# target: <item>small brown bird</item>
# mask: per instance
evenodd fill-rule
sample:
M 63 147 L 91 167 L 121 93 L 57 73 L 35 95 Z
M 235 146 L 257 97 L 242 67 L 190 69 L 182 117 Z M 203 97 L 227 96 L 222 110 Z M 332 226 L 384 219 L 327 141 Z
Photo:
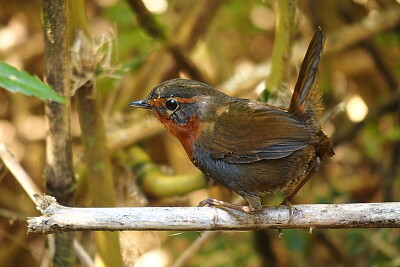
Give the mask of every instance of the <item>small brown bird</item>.
M 203 201 L 201 205 L 212 205 L 223 206 L 250 213 L 261 210 L 261 197 L 269 193 L 280 192 L 291 186 L 298 185 L 285 199 L 284 203 L 290 204 L 291 199 L 304 184 L 319 168 L 320 160 L 327 156 L 333 156 L 332 141 L 320 129 L 321 94 L 313 85 L 316 75 L 324 40 L 322 32 L 319 28 L 315 33 L 305 56 L 288 110 L 283 109 L 253 100 L 231 97 L 203 83 L 184 79 L 175 79 L 166 81 L 156 86 L 148 95 L 147 99 L 130 103 L 129 106 L 153 110 L 154 114 L 181 143 L 194 165 L 218 183 L 236 192 L 248 201 L 249 206 L 240 206 L 210 198 Z

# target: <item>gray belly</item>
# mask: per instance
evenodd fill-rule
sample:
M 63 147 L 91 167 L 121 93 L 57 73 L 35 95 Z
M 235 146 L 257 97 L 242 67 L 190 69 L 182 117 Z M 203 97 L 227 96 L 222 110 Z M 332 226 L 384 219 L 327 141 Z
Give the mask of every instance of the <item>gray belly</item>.
M 213 159 L 210 154 L 201 150 L 196 150 L 194 157 L 197 167 L 206 174 L 218 183 L 242 195 L 244 193 L 260 196 L 263 196 L 268 193 L 279 192 L 286 190 L 287 188 L 300 182 L 305 176 L 309 168 L 309 163 L 315 156 L 314 148 L 311 145 L 284 158 L 269 160 L 262 160 L 250 163 L 234 164 L 225 162 L 223 159 Z

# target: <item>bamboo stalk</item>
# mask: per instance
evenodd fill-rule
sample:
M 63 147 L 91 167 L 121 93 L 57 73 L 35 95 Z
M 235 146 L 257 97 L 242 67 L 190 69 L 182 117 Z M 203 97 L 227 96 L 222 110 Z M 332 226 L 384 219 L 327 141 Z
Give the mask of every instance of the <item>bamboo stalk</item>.
M 57 197 L 62 204 L 71 205 L 75 184 L 75 180 L 72 165 L 72 143 L 70 131 L 70 73 L 68 56 L 69 50 L 67 27 L 66 4 L 65 0 L 43 0 L 42 9 L 43 19 L 45 70 L 45 75 L 47 83 L 60 95 L 65 98 L 66 104 L 62 104 L 51 101 L 46 102 L 46 115 L 48 127 L 48 132 L 46 142 L 46 164 L 45 175 L 46 187 L 49 193 Z M 53 266 L 75 266 L 75 260 L 72 233 L 63 233 L 55 235 L 54 241 L 56 245 L 53 257 Z
M 267 93 L 276 92 L 279 86 L 287 82 L 290 68 L 291 60 L 293 38 L 296 27 L 296 0 L 285 0 L 283 1 L 278 1 L 277 19 L 275 33 L 274 48 L 272 56 L 271 71 L 270 75 L 268 77 L 268 89 Z M 260 100 L 265 102 L 269 99 L 266 98 L 264 92 L 260 96 Z
M 116 198 L 113 181 L 111 162 L 108 150 L 103 117 L 103 113 L 96 92 L 95 82 L 96 77 L 94 74 L 97 64 L 94 43 L 89 33 L 87 22 L 85 4 L 83 0 L 72 0 L 68 2 L 68 17 L 71 22 L 68 27 L 70 42 L 76 44 L 75 49 L 71 56 L 74 63 L 72 71 L 75 77 L 88 77 L 88 81 L 78 88 L 76 88 L 77 108 L 82 135 L 81 135 L 85 156 L 85 161 L 87 168 L 89 189 L 93 205 L 98 206 L 114 206 Z M 104 266 L 123 266 L 120 250 L 119 237 L 118 233 L 102 232 L 94 232 L 98 253 Z

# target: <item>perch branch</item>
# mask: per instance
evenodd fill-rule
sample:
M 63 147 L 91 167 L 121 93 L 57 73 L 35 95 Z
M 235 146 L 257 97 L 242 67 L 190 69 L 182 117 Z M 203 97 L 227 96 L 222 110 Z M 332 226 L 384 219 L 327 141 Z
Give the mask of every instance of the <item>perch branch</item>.
M 38 209 L 44 214 L 40 217 L 33 217 L 28 219 L 28 231 L 30 232 L 46 234 L 71 231 L 111 231 L 134 230 L 175 231 L 199 231 L 206 230 L 210 231 L 223 230 L 239 231 L 269 229 L 285 229 L 302 228 L 306 229 L 339 228 L 395 228 L 400 227 L 400 202 L 380 203 L 331 204 L 293 205 L 293 221 L 289 222 L 289 212 L 287 206 L 272 206 L 266 207 L 259 213 L 254 215 L 211 207 L 165 207 L 101 208 L 72 208 L 59 205 L 53 197 L 47 196 L 37 196 Z

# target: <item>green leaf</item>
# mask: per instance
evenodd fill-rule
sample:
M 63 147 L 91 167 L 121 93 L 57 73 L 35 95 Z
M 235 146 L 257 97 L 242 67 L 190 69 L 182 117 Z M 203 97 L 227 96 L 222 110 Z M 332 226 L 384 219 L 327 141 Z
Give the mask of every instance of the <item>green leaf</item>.
M 35 77 L 31 75 L 24 71 L 19 70 L 7 64 L 0 62 L 0 86 L 10 91 L 15 92 L 19 92 L 29 96 L 34 96 L 44 101 L 49 100 L 55 101 L 61 103 L 65 103 L 65 100 L 56 93 L 49 85 L 45 84 Z

